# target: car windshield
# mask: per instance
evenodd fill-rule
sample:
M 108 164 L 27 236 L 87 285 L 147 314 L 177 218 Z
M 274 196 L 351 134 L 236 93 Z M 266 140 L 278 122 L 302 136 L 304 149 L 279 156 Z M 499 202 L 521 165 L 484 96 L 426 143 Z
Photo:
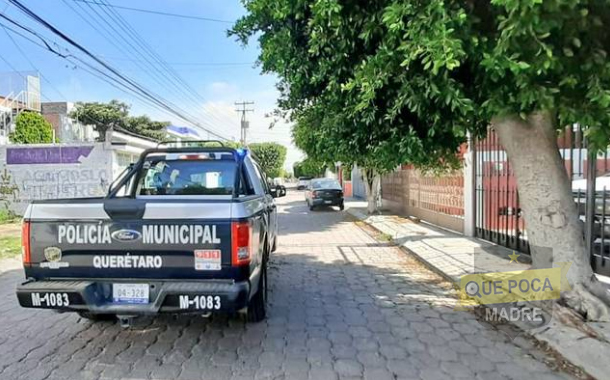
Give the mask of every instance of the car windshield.
M 235 182 L 236 165 L 234 161 L 224 160 L 170 160 L 161 159 L 150 162 L 150 167 L 141 175 L 137 190 L 137 195 L 232 195 Z
M 316 180 L 312 181 L 312 188 L 315 189 L 334 189 L 341 190 L 341 186 L 337 180 Z

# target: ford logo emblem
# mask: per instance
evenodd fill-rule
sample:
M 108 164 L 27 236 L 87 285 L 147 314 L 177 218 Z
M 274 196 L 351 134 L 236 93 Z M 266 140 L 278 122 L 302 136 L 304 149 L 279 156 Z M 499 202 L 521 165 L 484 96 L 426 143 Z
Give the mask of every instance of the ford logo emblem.
M 133 241 L 137 240 L 141 238 L 141 233 L 137 231 L 133 230 L 125 229 L 124 229 L 113 232 L 111 235 L 113 239 L 120 241 Z

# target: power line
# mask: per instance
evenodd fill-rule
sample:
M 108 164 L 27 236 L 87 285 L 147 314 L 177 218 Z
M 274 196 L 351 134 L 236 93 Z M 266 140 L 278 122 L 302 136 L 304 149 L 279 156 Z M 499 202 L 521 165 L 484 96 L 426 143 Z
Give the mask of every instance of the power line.
M 173 66 L 240 66 L 253 65 L 257 62 L 251 61 L 253 62 L 175 62 L 167 61 L 166 63 Z M 124 61 L 135 62 L 141 62 L 140 60 L 114 56 L 104 55 L 99 56 L 105 58 L 112 60 Z
M 63 55 L 52 49 L 49 49 L 47 45 L 40 44 L 34 40 L 10 27 L 0 23 L 3 28 L 25 39 L 33 44 L 58 56 L 65 59 L 76 68 L 80 69 L 95 77 L 101 81 L 115 88 L 124 93 L 132 95 L 141 101 L 143 105 L 150 109 L 156 109 L 168 115 L 176 115 L 164 109 L 159 109 L 158 106 L 118 81 L 114 78 L 88 63 L 83 61 L 80 64 L 73 61 L 72 59 L 81 60 L 71 55 Z M 15 72 L 15 68 L 9 64 L 9 65 Z M 43 95 L 46 99 L 50 101 L 47 97 Z M 43 37 L 37 36 L 39 38 Z M 87 67 L 80 66 L 82 65 Z
M 132 79 L 122 74 L 117 70 L 99 58 L 84 47 L 43 19 L 17 0 L 8 0 L 15 6 L 30 18 L 55 34 L 82 53 L 110 72 L 118 79 L 115 80 L 124 82 L 131 91 L 137 92 L 161 108 L 170 112 L 181 119 L 198 126 L 205 130 L 209 130 L 203 127 L 196 121 L 194 121 L 179 108 L 174 105 L 169 104 L 166 100 L 151 92 Z M 4 15 L 0 13 L 0 16 L 11 22 L 21 28 L 35 35 L 41 39 L 48 49 L 65 58 L 69 55 L 62 54 L 51 48 L 45 40 L 36 33 L 27 28 Z M 211 133 L 221 139 L 228 139 L 222 136 L 215 132 Z M 76 57 L 70 54 L 69 56 Z
M 87 2 L 86 5 L 95 15 L 91 15 L 84 7 L 77 3 L 77 4 L 89 17 L 94 19 L 110 36 L 110 40 L 116 48 L 117 45 L 113 42 L 113 34 L 117 43 L 123 42 L 129 46 L 124 50 L 122 47 L 118 49 L 128 54 L 131 52 L 141 58 L 140 62 L 144 62 L 148 68 L 140 71 L 149 75 L 158 83 L 180 97 L 185 97 L 185 103 L 193 102 L 194 108 L 202 107 L 203 101 L 197 93 L 174 71 L 166 64 L 163 60 L 125 20 L 113 8 L 101 8 L 103 12 L 109 19 L 112 23 L 106 20 L 104 16 L 89 4 L 103 5 L 103 2 Z M 211 112 L 207 112 L 208 116 L 221 124 L 233 124 L 220 118 Z M 86 17 L 85 21 L 92 25 Z M 207 111 L 203 107 L 201 111 Z M 162 66 L 156 67 L 157 63 Z M 210 124 L 209 128 L 214 129 Z M 116 29 L 115 24 L 120 30 Z M 65 4 L 68 1 L 63 0 Z M 83 17 L 80 13 L 79 16 Z
M 188 97 L 194 101 L 198 107 L 202 102 L 201 96 L 180 75 L 163 60 L 159 55 L 141 36 L 117 11 L 112 8 L 107 8 L 111 12 L 106 12 L 114 22 L 123 28 L 133 39 L 138 45 L 144 49 L 146 53 L 152 57 L 157 62 L 161 64 L 163 71 L 172 77 L 178 82 L 171 81 L 175 85 L 179 82 L 184 88 Z M 211 117 L 224 124 L 227 120 L 223 120 L 204 108 Z M 96 0 L 95 4 L 109 4 L 104 0 Z M 214 109 L 215 107 L 211 106 L 210 108 Z
M 11 41 L 15 47 L 29 64 L 38 74 L 42 80 L 46 82 L 49 86 L 51 88 L 62 98 L 67 101 L 67 99 L 64 94 L 55 87 L 40 71 L 33 63 L 21 48 L 16 42 L 10 34 L 7 29 L 4 25 L 0 25 L 3 29 L 7 36 Z M 41 96 L 45 96 L 41 92 Z
M 234 21 L 205 17 L 181 14 L 145 9 L 129 7 L 121 6 L 114 4 L 107 3 L 103 4 L 91 1 L 83 0 L 72 0 L 77 2 L 93 4 L 106 7 L 126 10 L 145 13 L 154 14 L 165 16 L 181 18 L 212 22 L 220 23 L 233 24 Z

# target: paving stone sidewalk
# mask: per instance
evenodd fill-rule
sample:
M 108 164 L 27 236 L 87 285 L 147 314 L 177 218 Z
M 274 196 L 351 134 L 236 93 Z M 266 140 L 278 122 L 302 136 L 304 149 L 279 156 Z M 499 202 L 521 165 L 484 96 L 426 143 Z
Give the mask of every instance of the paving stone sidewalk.
M 410 219 L 389 214 L 367 215 L 365 202 L 355 199 L 351 199 L 346 202 L 347 212 L 384 234 L 389 235 L 396 244 L 404 248 L 417 257 L 430 268 L 450 280 L 459 283 L 461 276 L 473 273 L 501 271 L 525 270 L 531 267 L 531 260 L 523 255 L 519 256 L 520 263 L 510 262 L 508 255 L 513 253 L 512 250 L 477 239 L 468 237 L 421 222 L 416 222 Z M 579 330 L 554 320 L 542 329 L 530 332 L 537 340 L 546 342 L 573 364 L 580 366 L 593 376 L 600 379 L 610 379 L 607 362 L 610 357 L 610 323 L 586 323 L 585 325 L 599 335 L 598 340 Z

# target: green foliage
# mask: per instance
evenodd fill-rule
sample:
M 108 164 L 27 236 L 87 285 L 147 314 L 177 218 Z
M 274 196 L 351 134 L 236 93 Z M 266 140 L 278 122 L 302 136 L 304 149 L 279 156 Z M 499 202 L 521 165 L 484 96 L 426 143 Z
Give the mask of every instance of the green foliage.
M 123 128 L 131 132 L 158 140 L 163 140 L 165 136 L 165 129 L 171 123 L 167 122 L 152 121 L 148 116 L 144 115 L 143 116 L 129 117 L 125 118 Z
M 14 223 L 19 221 L 20 217 L 17 215 L 7 207 L 3 208 L 0 208 L 0 225 L 3 224 Z
M 169 122 L 152 121 L 147 115 L 139 116 L 129 116 L 130 106 L 117 100 L 112 100 L 108 103 L 101 103 L 97 102 L 87 103 L 77 103 L 75 109 L 70 113 L 69 117 L 83 124 L 92 125 L 98 134 L 98 141 L 104 141 L 108 130 L 112 128 L 122 128 L 130 132 L 158 140 L 162 140 L 165 135 L 165 129 L 169 124 Z
M 113 100 L 108 103 L 101 103 L 97 102 L 87 103 L 77 103 L 75 109 L 70 113 L 69 117 L 76 120 L 80 123 L 93 126 L 95 131 L 98 132 L 98 141 L 105 141 L 107 131 L 112 128 L 125 126 L 125 120 L 128 116 L 129 109 L 130 107 L 126 104 L 117 100 Z
M 273 178 L 280 177 L 283 171 L 283 166 L 286 158 L 287 150 L 285 146 L 272 142 L 267 142 L 265 143 L 255 143 L 249 144 L 248 148 L 251 150 L 263 170 L 268 177 Z
M 313 178 L 318 177 L 322 177 L 327 167 L 327 165 L 323 162 L 308 157 L 300 162 L 295 162 L 293 165 L 294 178 L 303 177 L 311 177 Z
M 23 111 L 16 117 L 16 124 L 15 131 L 10 134 L 10 139 L 13 143 L 22 144 L 53 143 L 53 132 L 52 125 L 39 114 L 34 112 Z
M 438 0 L 320 1 L 292 0 L 251 0 L 244 3 L 248 13 L 236 23 L 230 33 L 244 43 L 256 35 L 261 48 L 260 60 L 263 71 L 279 75 L 280 107 L 297 122 L 293 133 L 296 144 L 310 156 L 327 162 L 340 161 L 380 170 L 389 170 L 401 163 L 413 163 L 421 167 L 444 167 L 454 165 L 456 148 L 464 142 L 467 130 L 478 136 L 484 135 L 491 118 L 511 114 L 525 116 L 537 110 L 552 110 L 558 117 L 558 128 L 573 123 L 588 125 L 587 134 L 596 148 L 606 148 L 610 139 L 610 61 L 606 58 L 610 47 L 610 0 L 503 0 L 481 1 Z

